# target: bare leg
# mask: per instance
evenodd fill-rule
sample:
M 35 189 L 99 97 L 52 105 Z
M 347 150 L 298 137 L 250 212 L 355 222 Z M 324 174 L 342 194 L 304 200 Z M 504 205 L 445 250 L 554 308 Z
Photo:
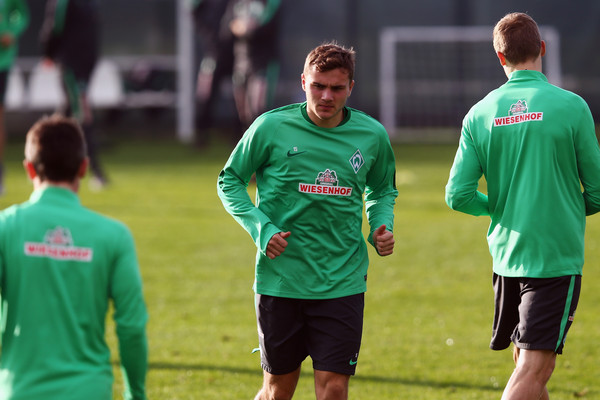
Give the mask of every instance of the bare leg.
M 246 82 L 237 84 L 234 85 L 234 97 L 237 113 L 238 111 L 238 117 L 242 125 L 243 129 L 245 129 L 248 127 L 247 122 L 247 116 L 249 113 L 247 95 L 247 84 Z
M 93 112 L 87 96 L 88 93 L 81 91 L 79 100 L 81 109 L 80 122 L 86 139 L 88 155 L 90 162 L 90 170 L 94 176 L 90 182 L 93 189 L 97 190 L 103 188 L 107 183 L 107 179 L 100 162 L 99 157 L 99 150 L 96 136 Z
M 502 400 L 548 400 L 549 396 L 546 385 L 550 378 L 555 366 L 556 355 L 553 351 L 547 350 L 522 350 L 515 347 L 514 358 L 516 367 L 503 393 Z
M 326 371 L 314 370 L 315 384 L 316 400 L 348 400 L 348 389 L 350 376 L 342 374 Z
M 257 117 L 261 114 L 266 111 L 267 80 L 263 77 L 259 75 L 255 75 L 249 79 L 248 102 L 249 105 L 247 110 L 248 114 L 247 117 L 250 123 Z
M 263 386 L 256 396 L 254 400 L 288 400 L 292 399 L 294 393 L 299 379 L 301 367 L 289 374 L 279 375 L 274 375 L 264 371 Z

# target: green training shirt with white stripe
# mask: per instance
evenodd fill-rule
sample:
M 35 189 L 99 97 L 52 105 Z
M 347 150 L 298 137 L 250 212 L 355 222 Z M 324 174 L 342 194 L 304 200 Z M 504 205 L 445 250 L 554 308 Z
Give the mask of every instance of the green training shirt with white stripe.
M 464 119 L 459 145 L 446 189 L 446 201 L 451 208 L 473 215 L 490 215 L 491 222 L 488 232 L 488 242 L 495 272 L 500 276 L 545 278 L 581 274 L 584 260 L 584 237 L 586 216 L 600 211 L 600 152 L 593 119 L 588 106 L 580 96 L 550 84 L 542 73 L 529 70 L 519 70 L 512 73 L 506 83 L 490 93 L 470 110 Z M 484 174 L 487 185 L 487 195 L 477 190 L 479 179 Z
M 381 124 L 361 111 L 346 107 L 344 119 L 340 125 L 329 129 L 319 127 L 310 121 L 306 111 L 306 102 L 279 108 L 261 115 L 246 132 L 232 153 L 218 179 L 218 193 L 226 209 L 250 234 L 257 247 L 254 290 L 260 294 L 291 298 L 312 299 L 336 298 L 365 292 L 368 263 L 366 243 L 362 233 L 363 199 L 371 234 L 368 239 L 372 244 L 371 233 L 383 223 L 389 231 L 393 230 L 393 207 L 398 193 L 395 186 L 395 160 L 387 133 Z M 264 253 L 270 239 L 275 233 L 291 231 L 286 250 L 272 261 Z M 255 171 L 257 184 L 256 207 L 248 195 L 247 185 Z
M 0 213 L 0 293 L 1 299 L 0 400 L 36 399 L 53 400 L 112 400 L 113 369 L 109 348 L 105 341 L 105 322 L 110 300 L 113 304 L 120 358 L 126 384 L 126 399 L 145 400 L 145 378 L 147 367 L 147 344 L 145 330 L 147 315 L 142 292 L 142 285 L 133 238 L 124 224 L 96 213 L 82 206 L 76 194 L 67 189 L 52 186 L 34 191 L 27 202 L 8 208 Z

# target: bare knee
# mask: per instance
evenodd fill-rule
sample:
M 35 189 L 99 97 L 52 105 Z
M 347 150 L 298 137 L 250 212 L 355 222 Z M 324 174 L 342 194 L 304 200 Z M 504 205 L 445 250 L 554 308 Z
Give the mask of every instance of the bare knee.
M 555 368 L 555 364 L 556 360 L 557 359 L 553 358 L 546 363 L 535 370 L 534 371 L 538 380 L 541 382 L 548 382 L 552 375 Z
M 255 400 L 291 400 L 295 391 L 284 388 L 277 386 L 273 385 L 263 386 L 263 387 L 259 392 L 255 398 Z
M 348 386 L 341 382 L 337 381 L 333 381 L 326 384 L 323 390 L 323 399 L 337 399 L 344 400 L 348 398 Z
M 544 383 L 548 382 L 555 368 L 556 362 L 556 355 L 554 352 L 545 350 L 538 350 L 536 351 L 524 351 L 517 355 L 516 360 L 517 364 L 516 369 L 533 376 L 536 381 Z
M 317 400 L 346 400 L 348 397 L 348 385 L 350 376 L 331 372 L 321 371 L 315 370 L 315 388 Z
M 264 371 L 263 386 L 255 398 L 255 400 L 289 400 L 293 397 L 300 374 L 300 367 L 298 369 L 289 374 L 279 375 L 273 375 Z

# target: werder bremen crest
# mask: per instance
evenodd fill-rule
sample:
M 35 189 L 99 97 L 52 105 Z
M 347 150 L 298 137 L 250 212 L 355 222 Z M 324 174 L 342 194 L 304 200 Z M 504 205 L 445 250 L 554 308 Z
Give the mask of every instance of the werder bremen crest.
M 349 160 L 350 163 L 356 175 L 365 162 L 363 157 L 359 149 L 356 150 L 356 151 Z

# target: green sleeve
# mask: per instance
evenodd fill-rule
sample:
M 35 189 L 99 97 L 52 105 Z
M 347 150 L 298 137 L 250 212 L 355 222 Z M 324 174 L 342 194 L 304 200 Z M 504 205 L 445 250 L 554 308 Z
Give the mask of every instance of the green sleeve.
M 370 244 L 374 245 L 372 237 L 373 232 L 381 225 L 386 225 L 386 230 L 393 232 L 394 214 L 394 210 L 395 200 L 398 194 L 395 183 L 395 157 L 386 132 L 381 136 L 377 158 L 369 172 L 367 178 L 365 190 L 365 211 L 370 227 L 370 233 L 367 239 Z
M 148 348 L 146 334 L 146 323 L 148 318 L 142 290 L 142 283 L 133 238 L 128 229 L 124 228 L 122 233 L 115 243 L 119 251 L 114 263 L 111 285 L 111 293 L 114 304 L 114 317 L 116 325 L 116 332 L 119 344 L 119 351 L 124 378 L 126 399 L 141 400 L 146 399 L 145 388 L 145 382 L 148 365 Z
M 600 211 L 600 149 L 595 131 L 595 125 L 591 113 L 586 103 L 583 108 L 583 114 L 578 120 L 579 124 L 576 129 L 575 136 L 575 142 L 579 175 L 584 190 L 583 194 L 586 210 L 586 215 L 591 215 Z
M 54 20 L 53 29 L 53 35 L 59 35 L 63 32 L 66 19 L 66 16 L 69 0 L 56 0 L 55 4 L 56 3 L 54 11 L 54 15 L 53 22 Z
M 465 128 L 463 127 L 458 149 L 450 173 L 449 181 L 446 187 L 446 194 L 445 199 L 448 206 L 454 210 L 477 216 L 486 215 L 490 215 L 489 211 L 488 198 L 486 195 L 477 190 L 478 186 L 479 180 L 483 174 L 483 170 L 479 161 L 472 138 Z
M 260 19 L 260 25 L 265 25 L 275 18 L 280 8 L 281 4 L 281 0 L 268 0 L 266 3 L 265 9 Z
M 28 6 L 24 0 L 17 0 L 13 2 L 13 6 L 8 17 L 8 28 L 11 33 L 16 37 L 20 36 L 25 30 L 28 26 L 30 21 L 30 15 Z
M 253 203 L 248 194 L 247 187 L 253 173 L 260 169 L 268 161 L 268 142 L 261 133 L 257 132 L 260 122 L 260 117 L 246 132 L 232 153 L 229 159 L 218 177 L 217 188 L 218 194 L 226 210 L 250 235 L 258 248 L 264 255 L 270 238 L 281 230 L 273 224 L 269 217 Z

